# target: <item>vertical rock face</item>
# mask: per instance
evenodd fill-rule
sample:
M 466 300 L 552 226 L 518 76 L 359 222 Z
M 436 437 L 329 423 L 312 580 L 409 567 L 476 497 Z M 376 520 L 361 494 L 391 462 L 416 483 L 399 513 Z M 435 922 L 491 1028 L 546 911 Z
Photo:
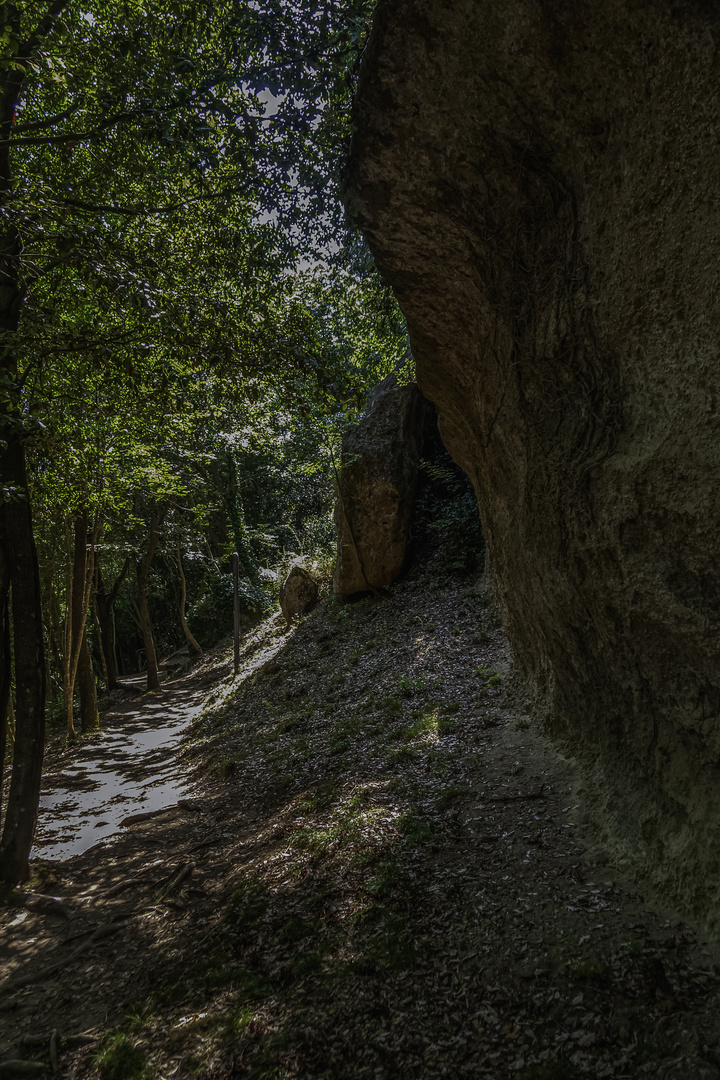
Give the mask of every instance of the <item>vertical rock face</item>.
M 438 406 L 443 442 L 472 479 L 516 662 L 552 730 L 594 761 L 596 815 L 608 821 L 608 843 L 669 888 L 685 907 L 707 915 L 720 897 L 720 411 L 720 8 L 702 1 L 641 3 L 624 0 L 380 0 L 361 75 L 347 197 L 408 319 L 421 390 Z
M 339 553 L 332 585 L 336 596 L 343 597 L 389 586 L 402 571 L 408 543 L 413 503 L 425 429 L 428 423 L 433 421 L 434 411 L 415 385 L 401 386 L 393 372 L 372 393 L 360 422 L 344 434 L 342 450 L 342 468 L 335 514 Z

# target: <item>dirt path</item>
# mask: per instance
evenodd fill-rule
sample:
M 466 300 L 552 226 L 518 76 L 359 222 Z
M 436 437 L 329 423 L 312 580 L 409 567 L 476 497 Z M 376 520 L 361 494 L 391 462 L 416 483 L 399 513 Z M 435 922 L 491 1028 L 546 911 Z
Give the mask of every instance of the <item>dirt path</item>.
M 143 695 L 140 685 L 121 699 L 103 716 L 100 730 L 84 739 L 80 745 L 53 754 L 45 770 L 35 843 L 31 858 L 55 862 L 79 854 L 116 833 L 125 819 L 143 813 L 150 813 L 174 804 L 185 794 L 186 770 L 179 767 L 178 752 L 183 734 L 202 709 L 207 692 L 203 677 L 194 674 L 165 684 L 153 695 Z
M 289 633 L 278 617 L 263 624 L 246 643 L 244 675 L 236 682 L 220 666 L 186 753 L 193 800 L 136 824 L 104 845 L 60 864 L 48 888 L 63 901 L 57 913 L 18 909 L 2 912 L 5 981 L 0 989 L 1 1058 L 21 1055 L 48 1063 L 51 1032 L 94 1041 L 59 1045 L 59 1067 L 62 1077 L 256 1077 L 476 1077 L 557 1080 L 578 1077 L 720 1079 L 719 980 L 714 958 L 691 929 L 624 889 L 608 865 L 592 860 L 575 834 L 574 770 L 521 718 L 511 718 L 504 704 L 505 646 L 493 612 L 473 586 L 445 585 L 426 574 L 398 585 L 389 597 L 339 609 L 328 602 Z

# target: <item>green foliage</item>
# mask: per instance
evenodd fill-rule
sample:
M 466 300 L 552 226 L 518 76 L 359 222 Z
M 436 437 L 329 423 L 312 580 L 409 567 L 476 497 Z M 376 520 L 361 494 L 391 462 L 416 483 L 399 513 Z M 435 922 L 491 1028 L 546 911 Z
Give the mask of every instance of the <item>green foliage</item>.
M 249 879 L 240 883 L 233 891 L 226 908 L 225 920 L 228 925 L 238 930 L 255 925 L 264 915 L 268 907 L 269 899 L 266 886 L 262 883 L 254 879 Z
M 491 669 L 480 663 L 474 670 L 474 673 L 482 679 L 489 687 L 494 688 L 498 686 L 502 681 L 502 677 Z
M 125 1034 L 120 1033 L 107 1036 L 104 1040 L 95 1057 L 101 1080 L 149 1080 L 152 1074 L 148 1067 L 146 1053 Z
M 421 464 L 421 483 L 417 500 L 415 529 L 419 536 L 428 536 L 436 548 L 441 565 L 449 572 L 468 574 L 482 568 L 484 556 L 484 542 L 481 531 L 476 500 L 468 479 L 439 444 L 427 450 L 430 457 Z
M 424 678 L 402 675 L 398 682 L 398 691 L 405 696 L 411 696 L 417 693 L 421 693 L 424 689 L 426 680 Z
M 410 845 L 418 845 L 430 842 L 436 838 L 436 833 L 432 826 L 426 821 L 412 813 L 408 813 L 399 818 L 397 824 L 398 829 Z
M 64 531 L 85 510 L 101 520 L 97 562 L 110 586 L 129 557 L 131 564 L 116 604 L 120 668 L 135 670 L 144 648 L 138 631 L 133 569 L 145 551 L 151 512 L 162 520 L 159 552 L 151 572 L 149 599 L 161 650 L 179 646 L 177 544 L 186 567 L 190 621 L 202 643 L 211 644 L 231 626 L 225 561 L 233 548 L 241 554 L 245 611 L 266 607 L 263 567 L 278 566 L 287 551 L 326 555 L 332 543 L 332 459 L 343 429 L 356 415 L 369 389 L 393 367 L 406 349 L 405 325 L 389 290 L 379 281 L 363 243 L 348 234 L 337 190 L 338 166 L 349 130 L 350 92 L 371 6 L 364 0 L 321 6 L 272 0 L 251 6 L 216 0 L 203 4 L 114 0 L 29 0 L 21 5 L 0 4 L 4 100 L 15 112 L 9 154 L 14 183 L 2 201 L 3 228 L 22 237 L 23 255 L 11 269 L 23 298 L 19 331 L 4 331 L 0 397 L 26 428 L 53 686 L 59 683 L 66 615 Z M 97 634 L 89 623 L 88 633 L 99 662 Z

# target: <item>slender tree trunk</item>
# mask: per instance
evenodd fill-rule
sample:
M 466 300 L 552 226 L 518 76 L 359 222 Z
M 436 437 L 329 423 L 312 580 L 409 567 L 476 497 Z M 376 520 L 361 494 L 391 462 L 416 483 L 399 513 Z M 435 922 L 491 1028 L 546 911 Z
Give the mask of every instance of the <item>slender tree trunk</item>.
M 63 634 L 63 684 L 66 706 L 66 726 L 68 738 L 72 740 L 76 737 L 74 722 L 74 674 L 73 651 L 74 630 L 73 625 L 73 591 L 74 579 L 72 561 L 72 552 L 69 522 L 67 518 L 64 523 L 66 566 L 66 607 Z
M 229 451 L 226 456 L 228 472 L 228 488 L 225 498 L 226 511 L 231 524 L 235 546 L 240 562 L 245 574 L 256 586 L 259 582 L 258 566 L 248 538 L 243 504 L 237 478 L 237 471 L 235 461 L 232 455 Z
M 97 693 L 92 661 L 87 638 L 88 588 L 92 584 L 93 570 L 94 538 L 88 548 L 88 537 L 89 515 L 86 509 L 75 519 L 74 530 L 73 591 L 72 595 L 74 651 L 78 651 L 76 679 L 79 693 L 81 729 L 83 733 L 94 729 L 98 722 Z
M 187 625 L 185 612 L 186 600 L 186 580 L 183 569 L 181 555 L 180 544 L 178 539 L 177 546 L 177 559 L 181 583 L 180 619 L 182 627 L 188 646 L 189 653 L 192 655 L 203 655 L 203 651 Z
M 114 604 L 121 586 L 126 576 L 131 560 L 128 555 L 120 573 L 109 592 L 106 591 L 101 566 L 97 566 L 95 597 L 96 619 L 98 626 L 98 640 L 101 654 L 104 658 L 104 667 L 106 678 L 106 686 L 108 691 L 114 689 L 118 686 L 118 670 L 114 626 Z
M 143 636 L 147 662 L 147 691 L 158 690 L 160 686 L 157 663 L 157 657 L 153 638 L 152 625 L 147 597 L 147 587 L 150 568 L 157 548 L 159 537 L 159 520 L 157 512 L 154 508 L 151 514 L 150 531 L 146 551 L 141 562 L 137 565 L 138 603 L 140 624 Z
M 59 602 L 52 578 L 49 574 L 44 584 L 42 606 L 46 622 L 48 655 L 46 659 L 46 676 L 49 693 L 54 703 L 57 698 L 57 687 L 51 676 L 53 670 L 62 673 L 63 669 L 62 644 L 63 639 L 62 620 Z
M 97 589 L 98 575 L 96 572 L 95 584 L 93 588 L 92 604 L 93 606 L 93 615 L 96 637 L 96 641 L 100 658 L 103 675 L 103 685 L 107 693 L 109 691 L 110 683 L 108 668 L 98 609 L 97 596 Z
M 117 644 L 117 637 L 114 606 L 111 610 L 112 628 L 113 660 L 116 671 L 120 677 L 124 674 L 122 658 L 118 659 Z
M 67 571 L 66 618 L 64 640 L 64 687 L 66 699 L 68 737 L 72 739 L 76 734 L 74 723 L 74 688 L 79 675 L 78 687 L 80 692 L 81 728 L 83 732 L 91 730 L 97 725 L 97 697 L 93 669 L 86 636 L 86 626 L 94 569 L 94 554 L 101 523 L 99 515 L 96 516 L 92 534 L 88 545 L 89 513 L 84 509 L 73 522 L 74 546 L 71 540 L 69 520 L 65 522 Z

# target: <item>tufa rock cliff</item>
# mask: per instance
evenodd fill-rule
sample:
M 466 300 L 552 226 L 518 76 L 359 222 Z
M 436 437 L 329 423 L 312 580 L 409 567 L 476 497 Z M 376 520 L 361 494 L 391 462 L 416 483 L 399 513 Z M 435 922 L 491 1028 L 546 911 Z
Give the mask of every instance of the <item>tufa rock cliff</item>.
M 333 578 L 334 593 L 341 598 L 390 586 L 402 571 L 410 535 L 410 528 L 419 464 L 426 433 L 435 423 L 435 412 L 414 384 L 400 386 L 396 373 L 391 373 L 372 391 L 360 422 L 344 433 L 342 447 L 342 470 L 339 480 L 335 519 L 338 541 L 337 565 Z
M 720 9 L 701 0 L 639 4 L 624 0 L 547 0 L 381 0 L 361 71 L 347 199 L 408 319 L 421 390 L 438 407 L 444 443 L 474 482 L 500 601 L 519 670 L 549 728 L 588 762 L 589 799 L 609 850 L 709 921 L 720 897 L 720 570 L 720 414 L 718 410 L 720 327 Z

